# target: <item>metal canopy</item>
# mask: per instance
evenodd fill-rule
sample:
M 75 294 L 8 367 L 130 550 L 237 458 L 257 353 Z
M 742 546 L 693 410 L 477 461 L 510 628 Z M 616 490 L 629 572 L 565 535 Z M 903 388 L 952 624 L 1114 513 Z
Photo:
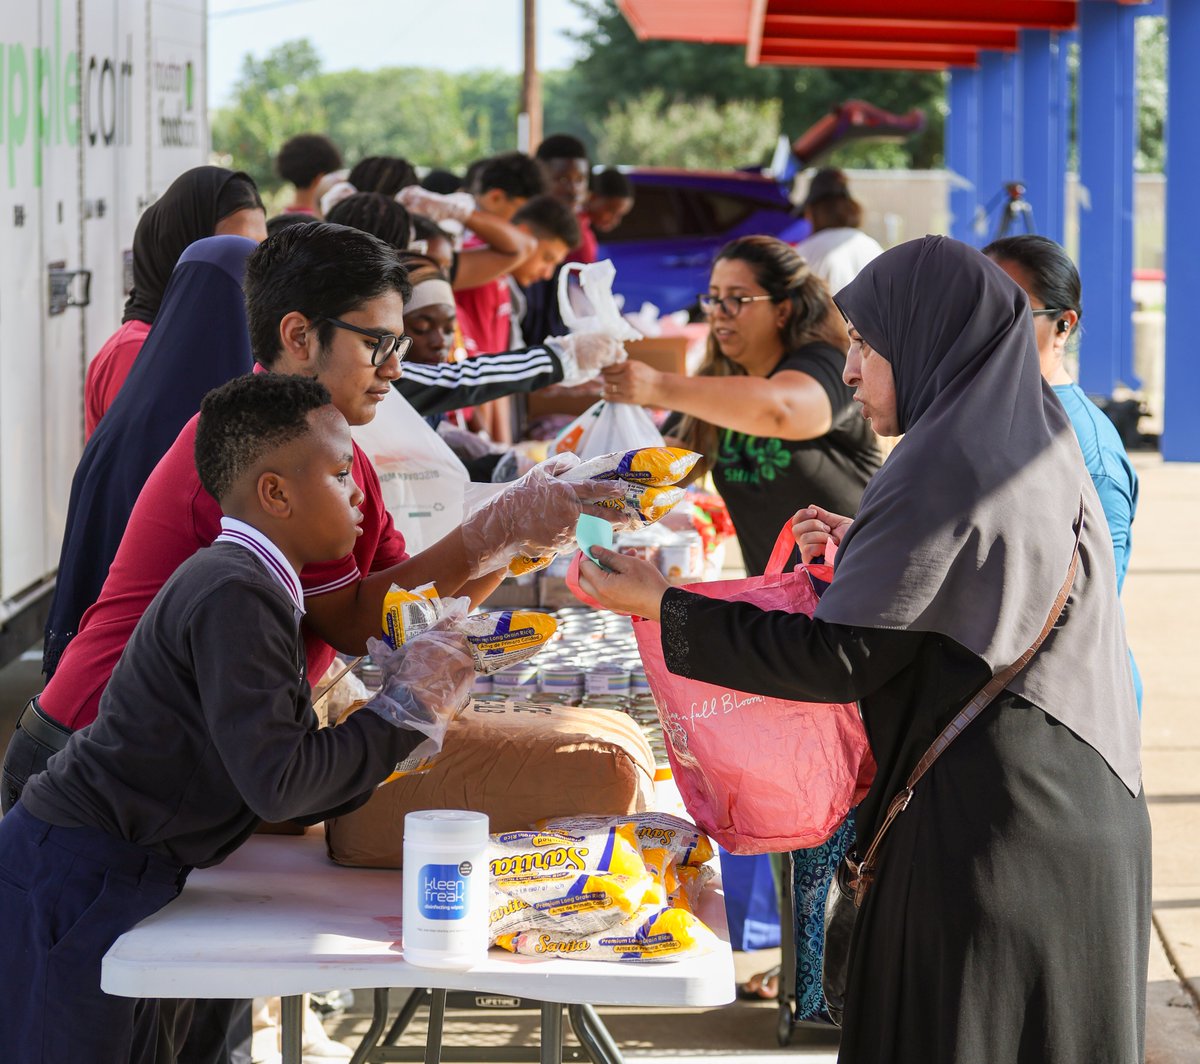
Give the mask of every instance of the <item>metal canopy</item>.
M 1020 29 L 1060 30 L 1074 28 L 1077 16 L 1077 0 L 909 0 L 902 4 L 897 0 L 619 0 L 619 7 L 640 39 L 668 39 L 745 45 L 748 65 L 798 65 L 876 68 L 939 69 L 979 66 L 979 50 L 1012 52 L 1017 50 Z

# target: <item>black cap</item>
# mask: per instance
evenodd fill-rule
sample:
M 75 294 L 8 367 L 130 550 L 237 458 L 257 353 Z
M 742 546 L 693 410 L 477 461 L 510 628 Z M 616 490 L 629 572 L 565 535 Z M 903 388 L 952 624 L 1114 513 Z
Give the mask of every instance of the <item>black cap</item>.
M 823 200 L 842 198 L 849 198 L 848 179 L 842 170 L 835 168 L 824 168 L 817 171 L 811 179 L 805 199 L 800 205 L 800 210 L 804 210 L 813 203 Z

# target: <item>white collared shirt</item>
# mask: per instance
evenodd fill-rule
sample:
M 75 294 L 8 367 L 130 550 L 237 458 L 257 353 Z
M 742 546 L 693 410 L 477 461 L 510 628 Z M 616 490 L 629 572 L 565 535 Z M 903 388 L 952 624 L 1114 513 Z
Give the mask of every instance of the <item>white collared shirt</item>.
M 299 576 L 285 556 L 273 542 L 259 530 L 248 524 L 224 514 L 221 519 L 221 531 L 215 542 L 231 542 L 243 547 L 258 557 L 268 571 L 284 589 L 292 600 L 298 615 L 304 614 L 304 599 Z

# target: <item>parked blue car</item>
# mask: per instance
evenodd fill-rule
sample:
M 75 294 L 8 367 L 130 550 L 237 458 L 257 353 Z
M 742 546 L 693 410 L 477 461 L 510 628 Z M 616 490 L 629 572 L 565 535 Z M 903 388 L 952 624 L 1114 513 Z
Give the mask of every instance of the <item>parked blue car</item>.
M 612 258 L 617 270 L 615 290 L 625 297 L 625 310 L 635 311 L 648 300 L 664 313 L 694 308 L 698 294 L 707 290 L 711 266 L 719 249 L 736 237 L 754 234 L 771 235 L 794 245 L 809 235 L 810 223 L 795 214 L 785 186 L 772 178 L 753 173 L 640 168 L 624 171 L 634 187 L 635 205 L 616 229 L 600 236 L 599 258 Z

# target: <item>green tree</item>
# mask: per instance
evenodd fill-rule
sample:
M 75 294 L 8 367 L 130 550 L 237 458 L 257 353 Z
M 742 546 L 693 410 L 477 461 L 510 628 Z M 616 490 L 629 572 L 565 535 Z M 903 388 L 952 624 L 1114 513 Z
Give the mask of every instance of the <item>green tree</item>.
M 320 58 L 312 44 L 306 40 L 282 43 L 260 61 L 247 54 L 230 105 L 216 112 L 212 122 L 212 140 L 215 153 L 230 158 L 237 167 L 246 171 L 265 192 L 277 188 L 280 183 L 273 170 L 273 160 L 283 142 L 297 133 L 327 128 L 327 118 L 323 103 L 315 89 L 315 83 L 320 73 Z
M 709 99 L 668 101 L 662 90 L 651 90 L 642 96 L 613 106 L 607 116 L 597 149 L 598 158 L 611 163 L 702 168 L 730 169 L 769 155 L 778 137 L 780 110 L 778 101 L 732 101 L 719 105 Z
M 1167 39 L 1165 18 L 1160 17 L 1143 17 L 1136 20 L 1137 42 L 1137 86 L 1138 114 L 1136 168 L 1143 172 L 1162 172 L 1165 164 L 1165 126 L 1167 103 L 1166 63 Z

